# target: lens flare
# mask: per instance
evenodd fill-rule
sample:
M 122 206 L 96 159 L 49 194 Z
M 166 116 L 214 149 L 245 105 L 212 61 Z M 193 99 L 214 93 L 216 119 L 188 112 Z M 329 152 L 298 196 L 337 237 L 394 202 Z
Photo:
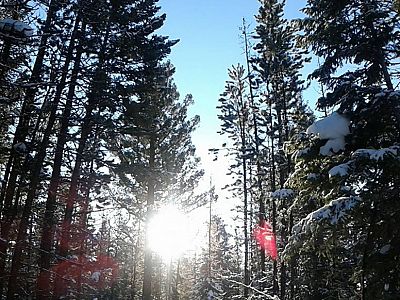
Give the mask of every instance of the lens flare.
M 177 258 L 183 254 L 188 249 L 195 238 L 194 226 L 191 223 L 188 217 L 175 207 L 171 206 L 167 206 L 160 209 L 150 220 L 148 226 L 148 242 L 151 249 L 158 254 L 165 260 L 169 260 Z
M 271 257 L 272 260 L 276 260 L 278 256 L 277 252 L 276 239 L 275 235 L 274 235 L 272 227 L 269 223 L 264 220 L 263 220 L 260 225 L 257 226 L 254 230 L 253 234 L 255 239 L 262 250 L 264 250 L 266 255 Z

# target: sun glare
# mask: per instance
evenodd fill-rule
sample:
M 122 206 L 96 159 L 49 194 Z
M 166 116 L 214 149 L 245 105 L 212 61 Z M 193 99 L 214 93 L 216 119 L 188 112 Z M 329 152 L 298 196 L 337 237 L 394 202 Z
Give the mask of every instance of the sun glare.
M 166 206 L 168 207 L 161 208 L 151 219 L 149 223 L 148 230 L 149 245 L 152 250 L 158 254 L 165 260 L 169 260 L 177 258 L 190 248 L 196 236 L 195 226 L 191 224 L 188 217 L 175 207 L 171 206 Z

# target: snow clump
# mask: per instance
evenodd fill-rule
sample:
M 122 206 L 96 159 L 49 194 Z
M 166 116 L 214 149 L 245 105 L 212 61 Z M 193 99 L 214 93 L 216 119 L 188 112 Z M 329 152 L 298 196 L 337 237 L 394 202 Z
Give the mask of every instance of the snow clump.
M 391 246 L 392 245 L 388 244 L 384 246 L 379 250 L 379 253 L 383 255 L 387 254 L 391 247 Z
M 284 199 L 292 197 L 294 195 L 294 191 L 291 189 L 280 189 L 273 192 L 272 191 L 271 197 L 275 199 Z
M 350 162 L 342 164 L 341 164 L 330 169 L 328 173 L 329 173 L 329 177 L 332 177 L 337 176 L 342 177 L 347 176 L 350 168 L 349 165 Z
M 336 112 L 333 112 L 331 115 L 321 120 L 317 121 L 307 128 L 307 134 L 312 134 L 316 135 L 319 139 L 324 140 L 328 140 L 324 146 L 320 147 L 320 154 L 324 156 L 331 156 L 340 151 L 340 150 L 344 150 L 346 144 L 344 137 L 350 133 L 349 128 L 350 122 L 348 119 Z
M 16 20 L 7 18 L 6 19 L 0 20 L 0 31 L 1 31 L 18 35 L 20 37 L 31 37 L 33 34 L 33 29 L 27 24 L 21 21 Z
M 386 157 L 391 156 L 395 156 L 399 155 L 400 146 L 391 146 L 393 147 L 378 149 L 359 149 L 354 152 L 352 156 L 356 158 L 361 158 L 361 157 L 370 159 L 371 160 L 379 161 L 384 159 Z
M 350 197 L 341 197 L 337 199 L 333 200 L 328 204 L 311 213 L 307 216 L 301 220 L 293 227 L 292 232 L 296 235 L 298 234 L 311 232 L 315 229 L 317 224 L 325 220 L 329 222 L 331 225 L 335 225 L 348 214 L 347 212 L 356 206 L 361 200 L 361 198 L 352 196 Z
M 314 181 L 318 179 L 319 175 L 315 173 L 309 173 L 307 176 L 307 180 L 312 181 Z

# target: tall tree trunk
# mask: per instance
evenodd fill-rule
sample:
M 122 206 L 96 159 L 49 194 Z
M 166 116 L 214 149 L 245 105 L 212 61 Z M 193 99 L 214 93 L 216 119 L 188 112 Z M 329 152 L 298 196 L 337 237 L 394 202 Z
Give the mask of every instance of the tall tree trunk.
M 286 265 L 284 261 L 282 261 L 281 264 L 280 269 L 280 273 L 281 277 L 280 278 L 280 289 L 281 287 L 280 294 L 280 299 L 285 299 L 286 295 Z
M 265 207 L 264 200 L 265 194 L 262 185 L 263 178 L 262 173 L 260 151 L 260 140 L 258 130 L 258 125 L 256 111 L 255 112 L 256 106 L 255 99 L 251 77 L 250 61 L 250 57 L 248 44 L 248 40 L 245 21 L 243 18 L 243 31 L 245 46 L 246 63 L 247 69 L 247 75 L 249 86 L 250 97 L 250 101 L 252 112 L 255 145 L 256 159 L 257 178 L 258 200 L 259 211 L 258 214 L 258 225 L 262 226 L 261 225 L 265 219 Z M 260 264 L 261 278 L 260 290 L 264 292 L 265 286 L 265 282 L 262 278 L 266 275 L 265 272 L 265 250 L 260 249 Z
M 79 182 L 81 171 L 81 167 L 83 160 L 84 151 L 86 147 L 87 140 L 91 132 L 92 126 L 92 116 L 93 106 L 88 105 L 85 118 L 82 125 L 81 136 L 79 140 L 79 144 L 76 155 L 74 168 L 71 177 L 70 187 L 66 201 L 66 206 L 61 231 L 61 236 L 58 249 L 58 254 L 62 259 L 66 258 L 68 253 L 70 240 L 70 228 L 72 223 L 72 219 L 74 206 L 77 200 L 79 186 Z M 62 296 L 64 281 L 60 274 L 56 274 L 55 284 L 53 296 L 53 299 L 58 299 Z
M 271 191 L 276 191 L 276 176 L 275 153 L 275 143 L 274 138 L 275 140 L 273 129 L 273 123 L 272 103 L 272 99 L 270 99 L 269 107 L 270 109 L 270 116 L 271 136 L 270 140 L 271 144 L 270 146 L 271 164 L 270 178 L 271 182 Z M 278 272 L 277 263 L 275 260 L 273 263 L 273 293 L 278 296 L 278 289 L 279 291 L 278 282 Z M 272 197 L 272 221 L 273 233 L 276 237 L 276 228 L 277 220 L 276 214 L 277 216 L 276 209 L 276 200 Z
M 179 300 L 179 289 L 178 291 L 180 280 L 180 260 L 179 258 L 177 262 L 176 273 L 175 286 L 174 286 L 175 288 L 173 296 L 174 296 L 173 300 Z
M 67 95 L 65 107 L 62 115 L 60 128 L 57 139 L 52 173 L 49 186 L 44 217 L 44 221 L 42 231 L 40 247 L 39 270 L 39 274 L 36 287 L 36 295 L 37 299 L 51 299 L 51 274 L 50 269 L 52 256 L 52 251 L 54 239 L 55 228 L 57 221 L 55 215 L 56 207 L 57 191 L 59 187 L 64 148 L 67 140 L 68 130 L 75 91 L 78 75 L 80 70 L 80 66 L 82 53 L 82 47 L 80 43 L 77 47 L 76 56 L 74 60 L 74 66 L 71 74 L 70 83 Z M 82 26 L 82 32 L 85 32 L 85 23 Z
M 295 298 L 296 291 L 295 286 L 295 281 L 297 280 L 296 273 L 296 258 L 294 257 L 292 257 L 289 262 L 290 266 L 290 285 L 289 283 L 290 291 L 290 300 L 296 299 Z M 289 219 L 289 226 L 290 230 L 292 229 L 293 225 L 293 215 L 291 211 L 290 210 Z
M 92 86 L 88 96 L 88 101 L 86 107 L 86 111 L 81 128 L 81 134 L 79 139 L 77 152 L 75 158 L 75 164 L 71 176 L 71 180 L 67 198 L 64 216 L 61 228 L 61 236 L 58 248 L 58 255 L 64 259 L 66 258 L 69 250 L 70 236 L 70 229 L 72 221 L 74 206 L 77 200 L 79 186 L 79 182 L 84 155 L 84 152 L 87 145 L 87 141 L 93 128 L 93 110 L 97 107 L 98 99 L 98 85 L 103 82 L 105 76 L 105 72 L 103 69 L 105 61 L 105 55 L 107 44 L 108 46 L 110 31 L 110 25 L 108 21 L 102 45 L 99 51 L 99 55 L 98 64 L 92 82 Z M 59 299 L 63 293 L 64 280 L 60 274 L 56 274 L 53 296 L 52 299 Z
M 281 69 L 279 72 L 280 82 L 280 86 L 276 85 L 274 90 L 279 91 L 280 96 L 278 96 L 278 103 L 276 103 L 276 108 L 278 127 L 278 152 L 280 157 L 280 160 L 285 159 L 284 163 L 280 163 L 279 168 L 279 187 L 280 189 L 284 188 L 284 184 L 288 176 L 289 172 L 289 164 L 290 156 L 285 154 L 283 150 L 284 146 L 284 142 L 288 140 L 288 132 L 286 124 L 287 122 L 287 117 L 286 90 L 284 85 L 285 81 L 283 73 Z M 286 265 L 284 261 L 281 261 L 280 268 L 280 295 L 281 299 L 284 299 L 286 294 Z M 281 232 L 280 232 L 282 247 L 284 247 L 286 242 L 286 220 L 283 218 L 281 222 Z M 274 227 L 276 232 L 275 225 Z
M 80 215 L 80 223 L 79 227 L 80 231 L 80 240 L 78 257 L 78 261 L 79 271 L 77 283 L 77 294 L 79 298 L 83 298 L 82 281 L 83 269 L 85 265 L 86 242 L 87 240 L 87 222 L 89 211 L 88 213 L 90 198 L 90 193 L 93 187 L 95 181 L 94 164 L 93 158 L 90 163 L 89 172 L 89 176 L 87 185 L 85 188 L 84 196 L 82 198 L 81 208 Z
M 27 89 L 21 110 L 19 120 L 13 140 L 9 157 L 4 174 L 4 181 L 0 195 L 0 201 L 3 205 L 3 214 L 1 219 L 0 258 L 0 278 L 6 278 L 6 256 L 8 245 L 9 234 L 14 218 L 14 213 L 12 208 L 12 204 L 16 187 L 16 182 L 18 175 L 18 155 L 13 147 L 19 142 L 24 142 L 28 133 L 27 129 L 29 125 L 30 117 L 36 93 L 38 89 L 37 84 Z M 43 31 L 45 34 L 42 35 L 38 51 L 32 71 L 29 83 L 38 83 L 41 77 L 47 43 L 49 35 L 47 33 L 49 31 L 57 9 L 57 0 L 54 0 L 50 2 L 45 23 L 43 27 Z M 0 298 L 3 296 L 4 280 L 0 280 Z
M 245 113 L 244 108 L 242 96 L 240 96 L 240 107 L 241 105 L 240 113 L 240 117 L 241 121 L 239 121 L 240 125 L 241 151 L 241 155 L 243 187 L 243 210 L 244 224 L 243 222 L 244 230 L 244 266 L 244 297 L 247 299 L 249 295 L 250 277 L 249 254 L 249 249 L 248 216 L 248 199 L 247 174 L 246 139 Z
M 25 203 L 23 213 L 19 227 L 17 240 L 13 255 L 10 278 L 9 276 L 7 299 L 13 299 L 16 291 L 18 279 L 18 274 L 22 261 L 22 254 L 26 237 L 26 231 L 29 223 L 33 202 L 36 197 L 36 193 L 40 180 L 40 175 L 52 132 L 56 121 L 57 113 L 62 92 L 65 86 L 69 66 L 72 59 L 73 51 L 75 48 L 75 41 L 80 22 L 79 18 L 77 18 L 68 49 L 64 67 L 62 71 L 62 75 L 59 83 L 56 89 L 56 93 L 53 101 L 49 118 L 38 152 L 36 156 L 28 193 Z
M 155 198 L 155 181 L 153 176 L 155 175 L 154 169 L 155 165 L 155 138 L 154 133 L 151 133 L 150 139 L 149 152 L 149 163 L 150 175 L 148 179 L 147 204 L 147 209 L 145 231 L 146 238 L 145 239 L 145 247 L 144 268 L 143 283 L 142 300 L 152 300 L 152 286 L 153 264 L 153 255 L 152 251 L 149 247 L 149 235 L 148 237 L 149 227 L 148 229 L 149 222 L 153 214 L 153 209 Z
M 208 264 L 207 273 L 207 277 L 210 281 L 212 274 L 212 261 L 211 263 L 212 257 L 212 236 L 211 238 L 212 230 L 212 205 L 211 186 L 211 178 L 210 180 L 210 184 L 209 203 L 209 216 L 208 229 L 208 259 L 207 266 Z
M 137 233 L 137 237 L 136 242 L 134 248 L 132 252 L 134 253 L 133 256 L 133 266 L 131 282 L 131 299 L 134 300 L 136 296 L 136 291 L 137 271 L 139 258 L 140 242 L 141 227 L 141 223 L 139 220 L 139 223 Z

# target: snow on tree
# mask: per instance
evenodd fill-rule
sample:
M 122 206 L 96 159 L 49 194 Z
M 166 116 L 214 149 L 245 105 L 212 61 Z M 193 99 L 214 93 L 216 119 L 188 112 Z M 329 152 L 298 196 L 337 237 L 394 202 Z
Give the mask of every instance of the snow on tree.
M 373 299 L 400 296 L 399 280 L 393 262 L 398 260 L 400 251 L 378 252 L 387 245 L 397 244 L 400 239 L 400 231 L 394 228 L 394 219 L 399 217 L 399 205 L 395 195 L 399 193 L 398 153 L 400 109 L 398 93 L 394 88 L 396 61 L 399 56 L 398 36 L 399 22 L 398 15 L 392 10 L 392 1 L 308 1 L 305 11 L 306 17 L 300 23 L 303 32 L 300 41 L 319 57 L 321 64 L 311 75 L 326 88 L 326 93 L 318 99 L 317 106 L 322 111 L 336 112 L 311 126 L 307 132 L 314 134 L 317 139 L 311 140 L 301 136 L 297 151 L 308 150 L 297 157 L 296 170 L 288 181 L 288 186 L 296 191 L 296 197 L 291 208 L 297 223 L 294 227 L 285 252 L 288 256 L 296 258 L 298 268 L 306 274 L 298 283 L 305 287 L 299 296 L 322 299 L 327 297 Z M 319 174 L 311 180 L 304 180 L 310 174 Z
M 345 138 L 350 132 L 349 129 L 350 122 L 344 117 L 336 112 L 335 112 L 321 120 L 317 121 L 307 128 L 306 134 L 313 134 L 321 140 L 327 140 L 325 145 L 320 147 L 320 154 L 325 156 L 329 156 L 333 155 L 341 150 L 344 150 L 346 145 Z
M 344 220 L 349 213 L 349 211 L 355 207 L 362 200 L 358 197 L 341 197 L 332 201 L 320 208 L 312 212 L 304 218 L 299 221 L 292 229 L 292 233 L 290 239 L 290 247 L 299 246 L 303 238 L 302 236 L 309 234 L 318 234 L 318 226 L 326 222 L 331 225 L 335 225 L 340 222 L 344 222 Z M 294 251 L 288 248 L 287 251 Z
M 305 56 L 295 45 L 295 36 L 296 28 L 293 23 L 284 18 L 285 1 L 273 0 L 260 0 L 260 8 L 256 18 L 257 22 L 255 38 L 256 42 L 254 48 L 256 55 L 252 58 L 255 77 L 257 84 L 258 107 L 260 127 L 265 136 L 262 145 L 263 153 L 260 159 L 266 174 L 264 181 L 266 217 L 271 223 L 274 233 L 277 237 L 278 251 L 284 248 L 292 225 L 291 217 L 287 210 L 292 201 L 291 197 L 274 197 L 274 192 L 285 188 L 285 183 L 293 167 L 293 160 L 287 149 L 293 137 L 309 126 L 312 121 L 312 116 L 302 98 L 302 92 L 305 88 L 304 81 L 301 76 L 301 69 L 307 60 Z M 278 295 L 282 298 L 288 297 L 289 293 L 294 294 L 294 284 L 292 280 L 293 262 L 274 260 L 269 272 L 261 272 L 266 275 L 260 277 L 260 289 L 271 289 L 273 294 Z
M 34 31 L 29 25 L 24 22 L 7 18 L 6 19 L 0 20 L 0 33 L 2 30 L 3 34 L 7 34 L 13 36 L 17 38 L 25 38 L 30 37 L 33 35 Z
M 278 199 L 281 199 L 290 198 L 294 196 L 294 191 L 291 189 L 280 189 L 273 192 L 272 191 L 271 197 Z
M 343 177 L 347 175 L 348 175 L 349 170 L 350 168 L 349 163 L 351 162 L 346 162 L 348 163 L 341 164 L 332 168 L 328 171 L 330 177 L 335 176 L 339 176 Z

